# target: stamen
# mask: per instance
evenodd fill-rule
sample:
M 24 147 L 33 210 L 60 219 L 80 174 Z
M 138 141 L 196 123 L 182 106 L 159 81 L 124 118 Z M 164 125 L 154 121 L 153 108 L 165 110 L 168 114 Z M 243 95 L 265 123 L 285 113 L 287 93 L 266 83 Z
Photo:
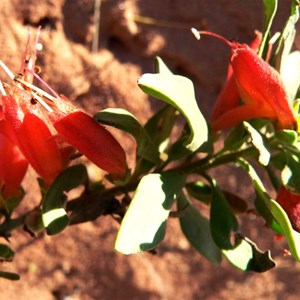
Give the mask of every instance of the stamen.
M 193 28 L 191 30 L 196 39 L 198 40 L 202 39 L 201 38 L 202 33 L 204 35 L 209 35 L 221 40 L 222 41 L 226 43 L 229 47 L 233 47 L 233 43 L 232 43 L 220 35 L 217 34 L 212 32 L 206 31 L 198 31 L 197 29 Z
M 8 75 L 13 81 L 15 77 L 15 76 L 11 70 L 0 60 L 0 65 L 2 68 Z
M 49 112 L 53 112 L 53 110 L 41 97 L 37 94 L 32 92 L 32 96 L 33 95 L 35 100 L 36 100 Z
M 28 29 L 28 34 L 26 46 L 24 55 L 21 66 L 19 73 L 23 75 L 24 75 L 25 64 L 27 66 L 29 62 L 29 60 L 27 59 L 29 52 L 30 43 L 31 37 L 31 31 L 32 30 Z
M 39 88 L 28 82 L 20 78 L 16 77 L 15 80 L 15 81 L 19 82 L 25 86 L 35 91 L 41 95 L 54 102 L 56 101 L 56 98 Z
M 268 47 L 265 60 L 268 62 L 271 58 L 272 52 L 272 48 L 273 46 L 276 42 L 280 36 L 280 32 L 276 32 L 270 39 L 268 42 Z
M 32 68 L 30 70 L 34 71 L 35 64 L 37 57 L 37 50 L 39 43 L 39 39 L 41 31 L 41 26 L 40 26 L 37 28 L 35 40 L 34 49 L 32 60 Z
M 50 87 L 51 86 L 47 84 L 41 77 L 31 70 L 28 70 L 31 74 L 39 80 L 42 84 L 46 86 L 49 91 L 52 92 L 53 95 L 57 98 L 59 98 L 59 95 Z
M 7 95 L 7 94 L 1 81 L 0 82 L 0 93 L 5 96 Z
M 194 28 L 191 28 L 191 31 L 197 40 L 200 40 L 201 38 L 200 34 L 198 30 Z
M 41 30 L 41 26 L 39 26 L 36 32 L 36 34 L 34 44 L 34 48 L 32 52 L 30 48 L 31 40 L 31 33 L 29 29 L 28 32 L 28 37 L 26 45 L 25 53 L 24 54 L 24 58 L 22 62 L 21 68 L 19 73 L 22 74 L 27 82 L 32 82 L 33 78 L 32 73 L 28 74 L 28 70 L 34 71 L 37 58 L 37 51 L 40 47 L 41 46 L 38 41 L 39 41 L 40 32 Z

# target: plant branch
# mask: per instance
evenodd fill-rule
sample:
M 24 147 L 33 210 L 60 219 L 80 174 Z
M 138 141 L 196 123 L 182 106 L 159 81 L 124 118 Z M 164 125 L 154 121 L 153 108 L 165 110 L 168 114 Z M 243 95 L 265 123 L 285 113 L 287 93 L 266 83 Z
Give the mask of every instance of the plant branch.
M 117 186 L 107 189 L 92 192 L 88 192 L 75 199 L 68 201 L 66 205 L 66 209 L 70 215 L 70 225 L 82 223 L 95 220 L 101 215 L 112 214 L 118 215 L 122 218 L 126 211 L 126 206 L 122 205 L 120 201 L 115 198 L 118 196 L 125 195 L 135 190 L 139 183 L 140 178 L 135 179 L 122 186 Z M 164 172 L 177 171 L 188 175 L 191 174 L 200 174 L 219 165 L 235 162 L 237 158 L 251 156 L 258 151 L 253 147 L 250 147 L 245 149 L 231 153 L 206 157 L 167 170 Z M 0 236 L 6 237 L 9 232 L 22 226 L 25 224 L 26 217 L 31 211 L 15 219 L 8 219 L 0 225 Z

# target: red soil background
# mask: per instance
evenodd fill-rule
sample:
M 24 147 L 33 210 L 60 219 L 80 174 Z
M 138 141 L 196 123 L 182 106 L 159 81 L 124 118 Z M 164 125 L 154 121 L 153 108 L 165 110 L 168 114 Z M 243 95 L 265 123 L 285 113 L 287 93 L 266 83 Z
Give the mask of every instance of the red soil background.
M 144 73 L 153 71 L 153 60 L 156 55 L 161 56 L 174 72 L 188 76 L 194 82 L 199 105 L 204 114 L 208 117 L 213 102 L 220 89 L 225 78 L 229 49 L 218 41 L 207 37 L 198 43 L 191 34 L 188 28 L 193 27 L 209 30 L 243 42 L 249 42 L 254 36 L 254 30 L 262 28 L 262 0 L 231 1 L 179 0 L 150 1 L 126 0 L 102 0 L 98 53 L 92 55 L 90 48 L 94 31 L 94 0 L 5 0 L 0 2 L 0 58 L 17 74 L 25 46 L 28 28 L 34 29 L 39 25 L 43 26 L 41 37 L 43 50 L 39 55 L 38 65 L 42 66 L 42 76 L 55 90 L 67 96 L 92 113 L 107 107 L 122 107 L 133 113 L 143 124 L 158 105 L 158 101 L 150 99 L 140 91 L 136 84 L 137 78 Z M 0 268 L 21 273 L 21 281 L 13 282 L 0 279 L 0 298 L 13 300 L 40 299 L 44 300 L 63 299 L 81 300 L 104 299 L 236 299 L 297 299 L 300 267 L 292 258 L 283 255 L 286 245 L 284 241 L 274 242 L 272 232 L 264 228 L 263 220 L 252 220 L 246 216 L 242 218 L 242 230 L 264 250 L 270 248 L 278 265 L 275 269 L 263 274 L 243 273 L 233 268 L 225 260 L 220 267 L 212 266 L 193 249 L 189 245 L 181 233 L 176 219 L 170 220 L 165 241 L 159 246 L 157 255 L 145 254 L 126 256 L 117 253 L 112 249 L 118 226 L 111 217 L 101 217 L 97 221 L 70 227 L 60 234 L 53 237 L 42 235 L 35 240 L 21 230 L 15 233 L 11 240 L 11 246 L 17 253 L 13 263 L 2 264 Z M 253 194 L 246 179 L 242 179 L 228 167 L 215 173 L 223 186 L 229 187 L 251 202 Z M 35 185 L 34 177 L 29 173 L 24 186 L 31 189 L 20 209 L 24 210 L 34 206 L 38 199 L 37 191 L 31 188 Z M 275 30 L 281 28 L 289 12 L 289 1 L 280 1 Z M 122 142 L 129 153 L 133 154 L 132 140 Z M 141 16 L 156 19 L 155 24 L 145 24 Z M 88 168 L 95 178 L 99 177 L 98 171 L 92 165 Z M 8 82 L 7 75 L 2 71 L 1 80 Z M 300 47 L 299 38 L 295 46 Z

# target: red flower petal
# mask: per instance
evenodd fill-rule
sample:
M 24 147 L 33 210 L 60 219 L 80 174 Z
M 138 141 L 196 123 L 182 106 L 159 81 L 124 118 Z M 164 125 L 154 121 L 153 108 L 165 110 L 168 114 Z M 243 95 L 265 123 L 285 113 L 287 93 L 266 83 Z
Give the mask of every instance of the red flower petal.
M 208 34 L 216 37 L 222 40 L 233 49 L 230 60 L 231 66 L 227 72 L 231 75 L 217 100 L 212 114 L 211 123 L 213 131 L 216 131 L 233 127 L 244 121 L 256 118 L 267 118 L 277 122 L 278 129 L 295 129 L 297 125 L 295 117 L 292 110 L 284 84 L 278 72 L 256 54 L 257 49 L 261 39 L 260 35 L 252 42 L 251 48 L 244 44 L 232 43 L 220 36 L 213 33 L 203 32 L 204 34 Z M 239 105 L 239 95 L 244 105 Z
M 3 96 L 2 99 L 5 119 L 9 122 L 13 130 L 19 147 L 26 158 L 39 175 L 49 184 L 61 171 L 63 167 L 61 155 L 57 143 L 45 122 L 34 113 L 34 109 L 29 106 L 28 99 L 18 99 L 19 103 L 12 96 Z
M 0 133 L 0 188 L 2 189 L 2 193 L 4 197 L 16 196 L 18 194 L 18 190 L 23 179 L 26 173 L 28 165 L 27 161 L 17 146 L 10 140 L 7 137 Z
M 227 77 L 227 81 L 224 86 L 215 103 L 213 109 L 210 122 L 212 126 L 213 131 L 217 131 L 224 128 L 229 128 L 233 120 L 231 120 L 229 124 L 227 119 L 231 117 L 230 116 L 223 118 L 223 115 L 229 111 L 240 106 L 240 97 L 239 93 L 234 76 L 233 75 L 233 70 L 230 62 L 228 66 Z M 261 42 L 262 36 L 261 32 L 256 32 L 256 38 L 251 42 L 250 46 L 254 51 L 258 50 Z M 232 127 L 238 123 L 234 122 Z M 240 122 L 245 121 L 244 117 Z
M 280 129 L 294 129 L 296 126 L 296 120 L 294 115 L 283 83 L 278 72 L 274 69 L 266 62 L 257 55 L 254 51 L 249 48 L 242 47 L 233 50 L 231 61 L 233 71 L 241 98 L 246 105 L 253 105 L 257 107 L 257 116 L 253 117 L 264 117 L 276 120 L 277 124 Z
M 125 153 L 123 149 L 113 136 L 103 126 L 99 124 L 90 116 L 83 112 L 73 108 L 73 112 L 70 112 L 72 109 L 69 104 L 65 103 L 68 114 L 59 111 L 55 111 L 49 114 L 49 117 L 58 133 L 62 136 L 64 140 L 76 148 L 100 168 L 118 177 L 122 177 L 125 175 L 127 166 Z

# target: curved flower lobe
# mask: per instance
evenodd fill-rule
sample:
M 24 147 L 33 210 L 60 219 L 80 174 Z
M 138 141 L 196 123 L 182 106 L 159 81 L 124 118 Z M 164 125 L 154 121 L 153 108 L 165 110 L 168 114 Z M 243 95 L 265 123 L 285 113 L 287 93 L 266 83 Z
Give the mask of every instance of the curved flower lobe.
M 57 143 L 47 125 L 30 106 L 28 99 L 18 99 L 18 102 L 14 97 L 8 96 L 2 96 L 4 115 L 5 120 L 10 124 L 14 133 L 18 146 L 26 158 L 39 175 L 45 180 L 48 185 L 60 172 L 63 168 L 62 159 Z
M 28 163 L 26 159 L 21 152 L 16 144 L 9 138 L 6 135 L 9 128 L 9 124 L 3 119 L 2 107 L 0 105 L 0 188 L 1 192 L 5 198 L 17 195 L 21 183 L 27 171 Z M 6 130 L 5 134 L 1 131 L 4 129 Z
M 201 31 L 198 33 L 209 35 L 218 38 L 227 44 L 231 49 L 230 61 L 232 70 L 232 76 L 235 80 L 240 97 L 242 101 L 242 105 L 237 101 L 235 88 L 231 78 L 226 89 L 217 102 L 215 110 L 212 117 L 212 125 L 213 131 L 216 131 L 233 127 L 244 121 L 256 118 L 265 118 L 273 120 L 279 129 L 295 129 L 297 124 L 284 84 L 278 72 L 274 69 L 265 61 L 257 55 L 255 51 L 245 44 L 240 44 L 236 42 L 230 42 L 221 36 L 211 32 Z M 252 47 L 257 47 L 256 41 Z M 221 108 L 224 103 L 224 109 Z
M 26 173 L 28 165 L 27 161 L 19 149 L 16 144 L 15 144 L 5 136 L 0 133 L 0 188 L 4 197 L 8 197 L 17 195 L 20 185 Z
M 241 97 L 246 105 L 252 105 L 258 111 L 252 111 L 258 113 L 253 117 L 264 117 L 276 120 L 277 122 L 277 126 L 281 129 L 294 129 L 296 125 L 296 120 L 292 110 L 284 84 L 278 72 L 274 69 L 266 62 L 259 57 L 257 55 L 254 51 L 249 48 L 239 48 L 232 51 L 231 63 L 238 88 Z
M 58 99 L 58 109 L 54 109 L 54 112 L 49 113 L 49 117 L 55 128 L 64 140 L 76 148 L 95 164 L 102 169 L 117 177 L 123 177 L 127 171 L 126 156 L 124 150 L 110 132 L 106 130 L 103 126 L 99 124 L 90 116 L 76 108 L 66 101 Z
M 229 62 L 227 73 L 227 80 L 218 97 L 214 105 L 210 121 L 212 125 L 214 131 L 218 130 L 219 117 L 222 121 L 222 115 L 227 112 L 239 106 L 240 104 L 240 97 L 235 78 L 234 77 L 233 70 L 231 65 Z M 256 34 L 256 38 L 251 42 L 250 47 L 252 49 L 256 52 L 259 48 L 262 37 L 261 33 L 257 31 Z

